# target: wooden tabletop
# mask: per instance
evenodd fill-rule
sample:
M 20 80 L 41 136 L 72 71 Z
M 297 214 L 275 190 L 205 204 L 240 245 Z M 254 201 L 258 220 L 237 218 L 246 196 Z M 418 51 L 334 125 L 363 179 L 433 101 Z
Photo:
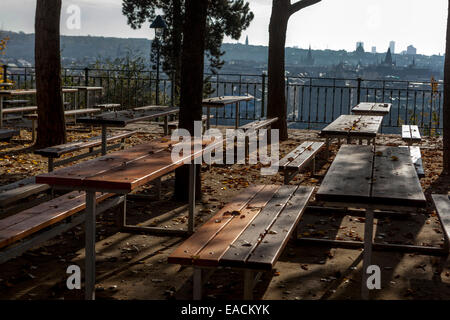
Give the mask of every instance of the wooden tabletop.
M 55 186 L 63 187 L 75 190 L 94 190 L 107 192 L 128 193 L 137 188 L 183 165 L 185 160 L 200 157 L 207 148 L 212 148 L 223 141 L 202 141 L 202 147 L 198 151 L 194 150 L 193 154 L 181 157 L 174 162 L 172 158 L 172 149 L 175 144 L 168 138 L 160 138 L 144 144 L 138 145 L 128 149 L 119 151 L 85 162 L 48 173 L 36 176 L 36 183 L 43 183 Z
M 316 195 L 316 200 L 321 201 L 376 204 L 385 205 L 412 206 L 426 206 L 426 200 L 408 150 L 404 148 L 384 146 L 375 146 L 347 145 L 342 145 L 339 151 L 328 171 Z
M 169 107 L 162 110 L 146 109 L 136 110 L 132 109 L 113 112 L 108 112 L 93 116 L 87 117 L 82 117 L 77 119 L 77 123 L 82 123 L 98 125 L 103 125 L 119 127 L 124 127 L 128 124 L 135 122 L 152 119 L 172 114 L 176 114 L 179 113 L 179 108 L 169 108 Z
M 360 103 L 357 105 L 352 109 L 352 113 L 356 114 L 357 115 L 375 115 L 382 116 L 387 115 L 390 111 L 392 104 L 388 103 L 375 103 L 363 102 L 365 103 Z
M 37 90 L 35 89 L 27 89 L 23 90 L 0 90 L 0 95 L 3 96 L 13 96 L 28 95 L 32 95 L 36 94 Z M 62 91 L 64 93 L 73 93 L 78 91 L 77 89 L 71 88 L 63 88 Z
M 321 135 L 326 137 L 327 136 L 334 136 L 357 137 L 375 137 L 381 126 L 383 116 L 352 115 L 341 115 L 334 121 L 325 128 L 321 130 Z
M 74 89 L 82 91 L 82 90 L 89 91 L 102 91 L 103 89 L 103 87 L 87 86 L 64 86 L 64 88 L 70 89 Z
M 204 99 L 202 102 L 202 106 L 207 107 L 223 107 L 230 104 L 234 104 L 240 102 L 253 100 L 255 98 L 254 97 L 250 95 L 245 95 L 247 96 L 223 96 Z

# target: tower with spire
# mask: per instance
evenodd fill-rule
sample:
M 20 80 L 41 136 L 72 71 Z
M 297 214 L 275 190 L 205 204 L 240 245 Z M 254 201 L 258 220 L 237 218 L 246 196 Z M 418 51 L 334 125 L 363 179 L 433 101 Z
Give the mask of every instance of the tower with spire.
M 315 60 L 312 55 L 311 45 L 310 47 L 309 45 L 309 49 L 307 55 L 303 60 L 303 64 L 305 65 L 312 66 L 314 65 Z
M 245 45 L 248 46 L 249 44 L 249 42 L 248 35 L 246 36 Z

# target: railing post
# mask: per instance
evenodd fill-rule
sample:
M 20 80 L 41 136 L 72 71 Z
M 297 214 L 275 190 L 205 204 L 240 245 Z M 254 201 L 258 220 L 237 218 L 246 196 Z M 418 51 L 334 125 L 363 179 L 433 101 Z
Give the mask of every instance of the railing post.
M 87 66 L 84 71 L 85 71 L 85 86 L 89 86 L 89 69 Z
M 172 71 L 171 82 L 171 104 L 173 108 L 174 105 L 174 100 L 175 84 L 175 73 L 176 72 Z
M 361 84 L 362 80 L 363 79 L 359 78 L 356 80 L 358 81 L 357 96 L 357 104 L 361 103 L 360 102 L 361 92 Z
M 261 103 L 261 118 L 264 118 L 265 114 L 265 95 L 266 79 L 266 75 L 263 71 L 262 76 L 262 84 Z
M 3 82 L 7 82 L 8 78 L 7 71 L 8 67 L 5 63 L 5 65 L 3 65 Z

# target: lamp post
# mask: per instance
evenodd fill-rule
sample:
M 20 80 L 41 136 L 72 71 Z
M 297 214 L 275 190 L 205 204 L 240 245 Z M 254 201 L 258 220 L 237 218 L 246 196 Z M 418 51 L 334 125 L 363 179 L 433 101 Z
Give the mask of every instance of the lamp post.
M 158 15 L 155 19 L 150 26 L 150 28 L 155 29 L 155 41 L 157 41 L 157 65 L 156 69 L 157 73 L 156 78 L 156 105 L 159 105 L 159 75 L 160 53 L 160 39 L 163 34 L 164 30 L 168 28 L 167 24 L 166 23 L 160 15 Z

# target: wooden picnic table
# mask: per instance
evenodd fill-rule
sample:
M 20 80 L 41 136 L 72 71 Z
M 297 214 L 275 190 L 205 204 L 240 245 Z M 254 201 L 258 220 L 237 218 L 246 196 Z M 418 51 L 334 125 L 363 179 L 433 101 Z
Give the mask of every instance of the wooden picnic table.
M 380 103 L 364 102 L 357 105 L 352 109 L 352 113 L 356 115 L 366 115 L 383 116 L 387 115 L 390 111 L 392 104 L 390 103 Z
M 3 127 L 3 115 L 4 99 L 8 97 L 18 96 L 31 95 L 36 95 L 37 91 L 36 89 L 18 89 L 14 90 L 0 90 L 0 128 Z M 63 97 L 63 101 L 65 100 L 63 96 L 67 93 L 74 93 L 78 92 L 78 90 L 73 88 L 64 88 L 62 89 Z
M 89 93 L 98 91 L 103 92 L 103 87 L 91 86 L 64 86 L 64 88 L 76 89 L 79 92 L 84 92 L 86 105 L 86 109 L 90 107 L 89 98 Z
M 36 183 L 43 183 L 61 189 L 86 191 L 86 217 L 85 221 L 86 245 L 86 283 L 85 287 L 86 293 L 86 299 L 94 299 L 95 273 L 95 216 L 101 208 L 96 203 L 96 193 L 110 193 L 125 195 L 150 182 L 161 177 L 166 174 L 185 164 L 190 165 L 189 192 L 189 207 L 188 230 L 181 230 L 133 226 L 127 226 L 125 221 L 126 213 L 126 201 L 123 210 L 123 230 L 133 232 L 144 232 L 161 235 L 183 235 L 192 234 L 194 230 L 195 192 L 195 168 L 194 159 L 201 157 L 206 150 L 214 148 L 224 142 L 219 140 L 194 142 L 198 145 L 193 147 L 193 152 L 189 155 L 184 155 L 175 160 L 172 156 L 172 141 L 167 138 L 161 138 L 148 143 L 139 145 L 72 166 L 37 176 Z
M 134 109 L 102 113 L 98 115 L 87 117 L 82 117 L 77 119 L 77 122 L 92 125 L 98 125 L 102 127 L 102 154 L 106 155 L 106 147 L 107 127 L 124 127 L 129 124 L 141 121 L 151 120 L 160 117 L 164 117 L 165 125 L 164 135 L 168 135 L 168 116 L 180 113 L 179 112 L 179 108 L 165 107 L 159 106 L 159 109 L 155 109 L 153 105 L 146 107 L 142 107 Z
M 343 145 L 329 169 L 316 195 L 316 200 L 328 206 L 346 208 L 350 207 L 366 209 L 365 218 L 363 275 L 362 288 L 362 298 L 368 298 L 368 289 L 366 285 L 367 275 L 366 271 L 371 262 L 371 256 L 373 240 L 373 226 L 374 210 L 378 209 L 401 212 L 406 211 L 410 212 L 426 206 L 426 200 L 409 153 L 405 148 L 382 146 L 375 146 Z M 389 244 L 383 244 L 383 248 L 399 250 L 421 249 L 420 247 Z M 330 240 L 330 242 L 342 244 L 346 241 Z M 423 247 L 425 252 L 429 247 Z
M 221 108 L 227 105 L 235 104 L 236 117 L 235 126 L 236 130 L 239 126 L 239 108 L 240 102 L 253 100 L 255 98 L 249 94 L 245 96 L 222 96 L 204 99 L 202 102 L 202 106 L 207 108 L 207 121 L 206 126 L 208 130 L 210 127 L 210 107 Z
M 382 116 L 349 115 L 340 115 L 337 119 L 321 130 L 320 135 L 326 138 L 326 142 L 327 150 L 329 150 L 330 139 L 337 138 L 340 144 L 340 139 L 346 139 L 347 143 L 351 143 L 352 139 L 359 138 L 359 144 L 362 144 L 362 139 L 367 139 L 369 145 L 371 140 L 374 145 L 377 133 L 380 129 L 383 118 Z

